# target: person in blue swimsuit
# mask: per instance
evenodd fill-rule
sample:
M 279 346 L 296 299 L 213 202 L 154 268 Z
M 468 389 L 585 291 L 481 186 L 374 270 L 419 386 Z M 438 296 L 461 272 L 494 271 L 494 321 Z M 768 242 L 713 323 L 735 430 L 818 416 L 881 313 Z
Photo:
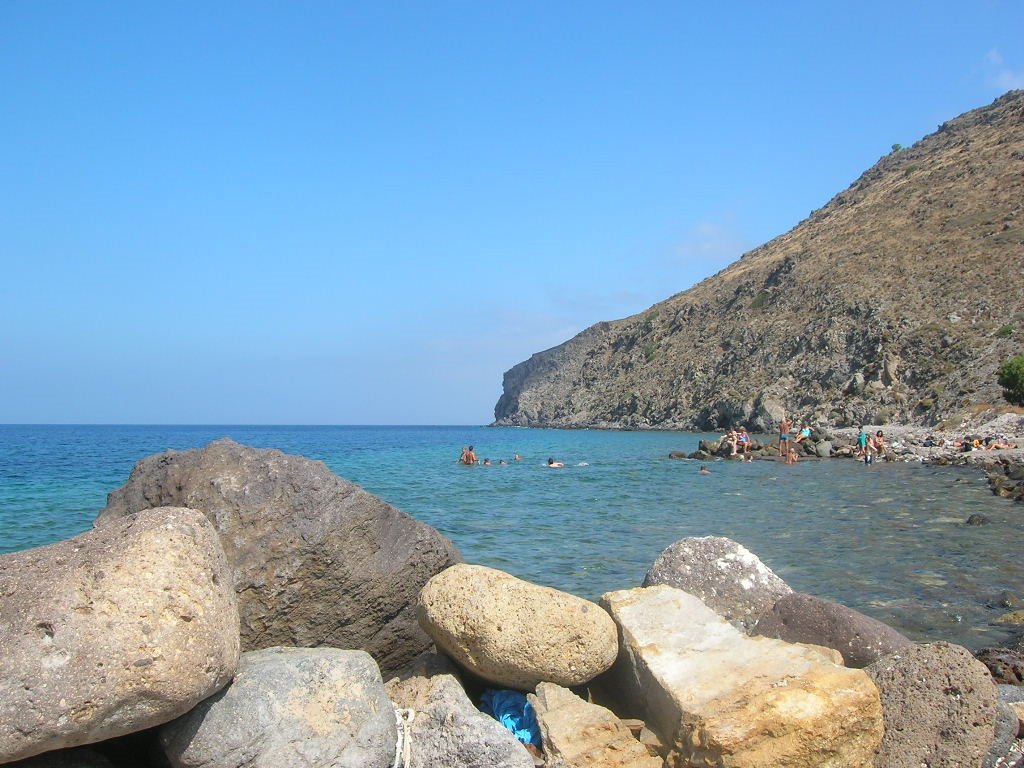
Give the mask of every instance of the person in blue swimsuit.
M 863 458 L 866 464 L 871 464 L 871 456 L 869 450 L 869 438 L 866 429 L 862 426 L 858 435 L 857 441 L 858 445 L 857 458 Z
M 787 417 L 783 416 L 779 426 L 779 457 L 787 457 L 790 449 L 790 431 L 792 427 L 792 421 Z
M 738 442 L 741 447 L 741 461 L 748 461 L 752 462 L 753 458 L 748 455 L 751 447 L 751 438 L 745 426 L 741 426 L 739 430 Z

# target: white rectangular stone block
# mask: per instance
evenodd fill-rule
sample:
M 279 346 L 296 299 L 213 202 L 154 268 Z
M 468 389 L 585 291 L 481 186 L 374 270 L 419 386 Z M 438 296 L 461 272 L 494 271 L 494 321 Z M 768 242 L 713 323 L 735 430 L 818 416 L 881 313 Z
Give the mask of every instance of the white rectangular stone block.
M 870 765 L 883 731 L 879 692 L 865 672 L 836 665 L 814 649 L 767 638 L 753 638 L 742 634 L 692 595 L 666 585 L 607 593 L 601 601 L 620 629 L 620 654 L 612 673 L 617 685 L 671 748 L 666 761 L 675 768 L 714 766 L 721 768 L 863 768 Z

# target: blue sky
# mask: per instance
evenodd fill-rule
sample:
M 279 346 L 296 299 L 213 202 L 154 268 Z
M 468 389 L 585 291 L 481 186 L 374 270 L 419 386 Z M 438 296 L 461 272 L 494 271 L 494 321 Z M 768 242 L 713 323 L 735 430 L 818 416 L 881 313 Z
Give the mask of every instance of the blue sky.
M 0 423 L 482 424 L 491 421 L 505 369 L 601 320 L 629 316 L 713 274 L 748 250 L 788 230 L 847 186 L 896 143 L 910 145 L 949 119 L 1024 85 L 1024 3 L 1015 1 L 810 3 L 554 2 L 328 2 L 134 3 L 4 0 L 0 16 Z

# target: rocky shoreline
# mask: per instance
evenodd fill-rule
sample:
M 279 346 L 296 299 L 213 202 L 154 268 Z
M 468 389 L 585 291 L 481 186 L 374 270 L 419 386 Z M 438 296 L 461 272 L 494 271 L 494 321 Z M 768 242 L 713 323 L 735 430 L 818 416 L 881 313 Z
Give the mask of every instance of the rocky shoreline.
M 886 448 L 877 460 L 917 463 L 941 466 L 958 465 L 976 467 L 984 471 L 993 494 L 1024 503 L 1024 415 L 1005 414 L 985 422 L 962 426 L 955 430 L 899 425 L 863 425 L 866 432 L 872 435 L 879 431 L 884 433 Z M 856 458 L 859 428 L 812 429 L 811 437 L 793 445 L 800 459 Z M 678 451 L 670 454 L 671 458 L 707 461 L 715 458 L 740 460 L 744 456 L 725 440 L 702 441 L 695 452 Z M 778 439 L 762 443 L 754 442 L 748 455 L 752 459 L 779 461 Z M 998 440 L 999 444 L 1011 447 L 985 448 L 985 440 Z
M 111 494 L 92 531 L 52 545 L 0 557 L 0 763 L 32 768 L 218 768 L 320 766 L 327 768 L 449 767 L 744 768 L 1014 766 L 1024 763 L 1024 639 L 985 658 L 946 642 L 916 644 L 892 628 L 847 607 L 794 591 L 742 544 L 715 536 L 668 543 L 641 584 L 606 593 L 598 604 L 488 568 L 464 563 L 456 547 L 439 533 L 330 472 L 322 463 L 220 440 L 201 450 L 164 453 L 139 462 L 125 486 Z

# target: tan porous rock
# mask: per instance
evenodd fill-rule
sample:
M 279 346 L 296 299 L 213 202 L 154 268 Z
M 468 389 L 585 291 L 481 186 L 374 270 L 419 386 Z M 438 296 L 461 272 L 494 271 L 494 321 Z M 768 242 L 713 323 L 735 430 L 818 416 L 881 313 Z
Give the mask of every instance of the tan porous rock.
M 747 637 L 690 594 L 664 585 L 604 594 L 601 600 L 620 630 L 620 655 L 610 676 L 668 747 L 667 764 L 673 768 L 710 765 L 720 768 L 863 768 L 872 764 L 872 754 L 881 741 L 883 729 L 879 693 L 865 672 L 836 665 L 812 649 L 772 639 Z
M 618 652 L 616 628 L 608 614 L 598 605 L 570 594 L 521 580 L 501 571 L 477 565 L 458 564 L 432 577 L 420 592 L 416 610 L 420 625 L 441 649 L 468 670 L 493 683 L 523 690 L 530 690 L 543 680 L 569 686 L 585 683 L 611 666 Z
M 214 529 L 201 513 L 186 508 L 159 508 L 141 512 L 63 542 L 0 557 L 0 764 L 48 751 L 101 741 L 155 726 L 179 716 L 226 685 L 234 673 L 239 660 L 239 620 L 230 571 Z
M 637 740 L 622 721 L 606 708 L 587 702 L 567 689 L 552 683 L 540 683 L 535 692 L 527 697 L 533 707 L 541 730 L 545 751 L 548 757 L 547 768 L 662 768 L 663 762 L 660 757 L 650 755 L 646 747 Z

